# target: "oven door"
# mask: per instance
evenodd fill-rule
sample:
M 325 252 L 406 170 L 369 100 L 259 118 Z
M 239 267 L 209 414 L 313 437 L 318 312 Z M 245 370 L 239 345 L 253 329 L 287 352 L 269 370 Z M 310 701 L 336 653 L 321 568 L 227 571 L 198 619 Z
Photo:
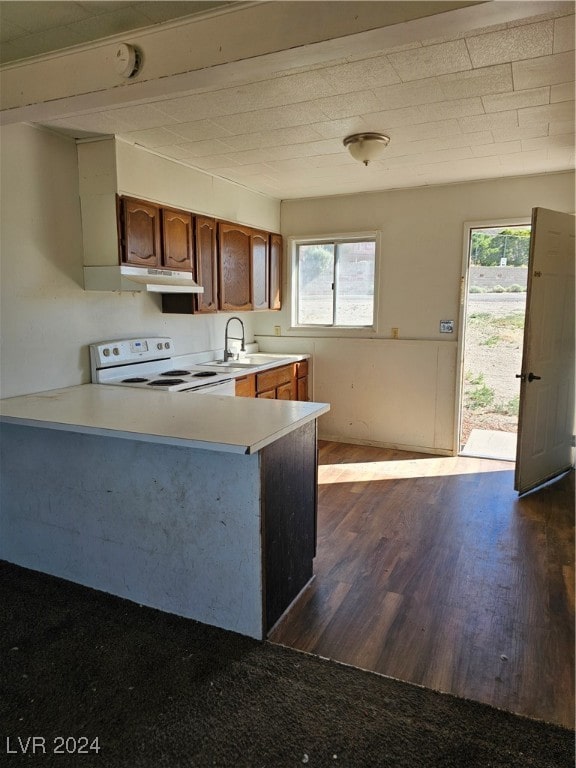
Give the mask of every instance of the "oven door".
M 218 383 L 203 384 L 184 389 L 179 391 L 189 394 L 207 394 L 216 395 L 235 396 L 235 381 L 232 379 L 225 379 L 227 380 L 216 382 Z

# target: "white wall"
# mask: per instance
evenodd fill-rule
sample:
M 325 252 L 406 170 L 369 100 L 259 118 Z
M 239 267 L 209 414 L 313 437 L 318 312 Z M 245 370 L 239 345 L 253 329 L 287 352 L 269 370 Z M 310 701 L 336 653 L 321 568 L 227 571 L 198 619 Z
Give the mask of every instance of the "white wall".
M 532 207 L 539 206 L 569 212 L 574 212 L 574 174 L 565 173 L 445 186 L 282 202 L 282 232 L 285 238 L 330 233 L 346 233 L 378 230 L 381 234 L 377 330 L 349 333 L 307 332 L 290 329 L 289 300 L 280 313 L 256 316 L 254 328 L 261 348 L 270 351 L 292 350 L 309 351 L 314 357 L 314 400 L 331 402 L 331 412 L 320 420 L 321 437 L 404 447 L 443 453 L 453 450 L 460 282 L 463 253 L 464 222 L 529 219 Z M 439 334 L 439 320 L 452 319 L 457 322 L 454 336 Z M 391 327 L 399 328 L 400 341 L 391 341 Z M 281 325 L 282 337 L 273 336 L 273 325 Z M 288 286 L 289 264 L 285 264 L 285 290 Z
M 172 335 L 179 355 L 222 347 L 227 313 L 212 317 L 169 315 L 161 314 L 161 298 L 141 293 L 84 292 L 82 275 L 83 257 L 76 144 L 72 141 L 29 125 L 19 124 L 2 127 L 0 134 L 2 160 L 1 177 L 1 211 L 0 380 L 0 395 L 4 397 L 84 383 L 90 380 L 87 344 L 100 340 L 143 334 Z M 150 155 L 147 169 L 143 150 L 126 145 L 122 154 L 123 185 L 127 193 L 154 196 L 162 190 L 161 202 L 197 210 L 196 205 L 206 198 L 210 202 L 203 210 L 217 216 L 233 218 L 240 214 L 244 223 L 269 229 L 279 229 L 279 202 L 192 171 L 185 179 L 180 165 L 177 199 L 173 199 L 166 183 L 167 168 L 173 169 L 176 164 L 167 161 L 161 168 L 156 156 Z M 248 340 L 252 339 L 252 314 L 243 314 Z M 140 183 L 148 174 L 147 188 L 141 191 Z M 206 184 L 210 190 L 209 198 L 205 197 Z M 159 191 L 152 180 L 163 186 Z

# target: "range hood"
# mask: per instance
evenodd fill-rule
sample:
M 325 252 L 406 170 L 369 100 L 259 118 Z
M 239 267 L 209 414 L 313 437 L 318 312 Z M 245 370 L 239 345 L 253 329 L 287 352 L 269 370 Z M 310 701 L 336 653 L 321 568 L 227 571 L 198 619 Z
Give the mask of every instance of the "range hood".
M 101 265 L 103 266 L 84 266 L 84 286 L 86 290 L 141 291 L 145 291 L 157 293 L 203 293 L 204 289 L 195 282 L 190 272 L 125 265 L 111 266 Z
M 146 290 L 150 292 L 175 293 L 203 293 L 204 289 L 195 282 L 190 272 L 154 268 L 138 267 L 126 265 L 121 265 L 120 269 L 121 275 L 133 282 L 146 285 Z

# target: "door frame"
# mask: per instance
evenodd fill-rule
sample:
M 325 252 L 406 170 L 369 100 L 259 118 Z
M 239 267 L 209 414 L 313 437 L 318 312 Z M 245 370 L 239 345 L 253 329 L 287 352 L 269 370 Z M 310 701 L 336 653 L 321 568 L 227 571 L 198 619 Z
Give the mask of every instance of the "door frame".
M 519 217 L 510 217 L 502 219 L 490 219 L 478 221 L 466 221 L 463 225 L 463 236 L 459 302 L 458 334 L 457 345 L 454 426 L 453 455 L 460 456 L 460 445 L 461 423 L 464 368 L 464 359 L 466 328 L 466 313 L 469 282 L 470 250 L 470 238 L 472 230 L 484 228 L 503 228 L 509 226 L 531 226 L 531 215 Z

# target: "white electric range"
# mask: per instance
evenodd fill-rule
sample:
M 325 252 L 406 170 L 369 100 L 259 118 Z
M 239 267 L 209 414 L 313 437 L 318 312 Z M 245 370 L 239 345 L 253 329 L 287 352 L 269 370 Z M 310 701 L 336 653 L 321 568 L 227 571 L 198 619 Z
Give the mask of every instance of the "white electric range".
M 235 383 L 228 373 L 220 373 L 200 364 L 182 365 L 173 360 L 174 354 L 174 345 L 172 339 L 167 337 L 145 337 L 101 342 L 89 345 L 92 383 L 131 387 L 170 392 L 183 392 L 197 394 L 235 395 Z

